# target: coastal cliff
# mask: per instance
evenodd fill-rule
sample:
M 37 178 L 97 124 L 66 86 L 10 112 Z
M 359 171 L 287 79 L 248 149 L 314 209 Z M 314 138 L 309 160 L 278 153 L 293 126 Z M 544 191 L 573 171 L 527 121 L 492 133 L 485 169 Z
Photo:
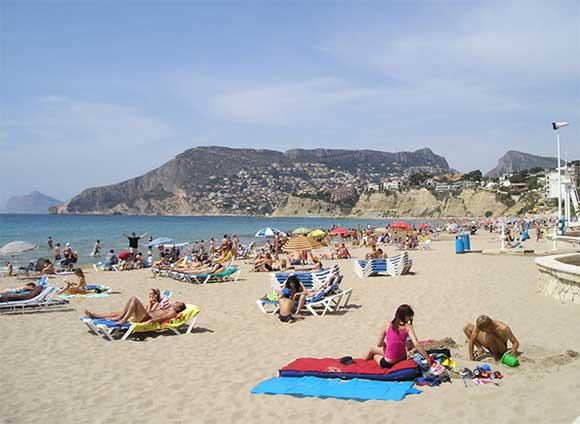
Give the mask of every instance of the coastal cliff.
M 516 201 L 508 197 L 504 199 L 500 198 L 493 192 L 481 190 L 465 189 L 455 194 L 434 195 L 427 188 L 409 190 L 404 192 L 390 192 L 363 194 L 351 209 L 345 209 L 326 201 L 315 199 L 308 199 L 291 196 L 274 212 L 272 216 L 331 216 L 382 217 L 423 217 L 427 218 L 448 217 L 492 217 L 504 215 L 520 214 L 528 210 L 538 200 L 530 196 L 523 196 Z

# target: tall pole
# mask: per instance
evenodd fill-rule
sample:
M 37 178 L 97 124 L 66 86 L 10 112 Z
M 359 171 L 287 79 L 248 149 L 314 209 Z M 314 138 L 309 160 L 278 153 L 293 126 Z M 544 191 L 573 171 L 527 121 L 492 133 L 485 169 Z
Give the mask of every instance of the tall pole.
M 560 228 L 562 216 L 562 200 L 561 179 L 561 168 L 560 170 L 561 165 L 560 154 L 561 156 L 560 149 L 560 143 L 559 130 L 556 131 L 557 143 L 557 158 L 558 180 L 558 229 Z

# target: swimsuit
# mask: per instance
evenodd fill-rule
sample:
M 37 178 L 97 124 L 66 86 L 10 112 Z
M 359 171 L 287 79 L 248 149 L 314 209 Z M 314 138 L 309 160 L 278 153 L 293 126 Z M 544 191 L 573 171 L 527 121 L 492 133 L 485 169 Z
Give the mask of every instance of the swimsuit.
M 295 318 L 293 314 L 292 314 L 285 316 L 280 314 L 279 316 L 279 320 L 282 322 L 290 322 L 295 320 Z
M 396 331 L 390 326 L 385 335 L 385 345 L 384 356 L 380 362 L 381 367 L 385 368 L 389 368 L 397 362 L 406 359 L 407 355 L 406 348 L 406 342 L 408 335 L 407 329 L 401 328 L 397 331 Z

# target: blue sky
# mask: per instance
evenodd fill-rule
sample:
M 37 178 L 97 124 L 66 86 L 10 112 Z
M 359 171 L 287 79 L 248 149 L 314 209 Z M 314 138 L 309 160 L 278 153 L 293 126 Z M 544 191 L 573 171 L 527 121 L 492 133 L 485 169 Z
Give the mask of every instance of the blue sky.
M 285 150 L 292 148 L 365 148 L 390 151 L 419 149 L 426 146 L 445 156 L 453 167 L 465 171 L 477 168 L 488 171 L 509 148 L 547 156 L 555 153 L 554 135 L 549 125 L 552 120 L 569 120 L 573 124 L 562 132 L 562 143 L 569 159 L 580 158 L 580 1 L 484 1 L 350 1 L 263 1 L 193 2 L 116 1 L 36 2 L 0 1 L 0 132 L 0 206 L 11 195 L 27 193 L 35 189 L 64 200 L 86 188 L 118 182 L 147 172 L 188 148 L 201 145 L 217 145 Z

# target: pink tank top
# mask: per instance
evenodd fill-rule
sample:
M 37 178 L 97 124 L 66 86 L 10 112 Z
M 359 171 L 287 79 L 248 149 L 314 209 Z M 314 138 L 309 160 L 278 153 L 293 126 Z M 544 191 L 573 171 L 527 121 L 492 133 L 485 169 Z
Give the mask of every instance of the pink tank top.
M 399 328 L 398 332 L 394 331 L 390 325 L 385 337 L 385 345 L 384 358 L 387 360 L 396 361 L 400 361 L 406 359 L 406 342 L 408 335 L 408 331 L 404 328 Z

